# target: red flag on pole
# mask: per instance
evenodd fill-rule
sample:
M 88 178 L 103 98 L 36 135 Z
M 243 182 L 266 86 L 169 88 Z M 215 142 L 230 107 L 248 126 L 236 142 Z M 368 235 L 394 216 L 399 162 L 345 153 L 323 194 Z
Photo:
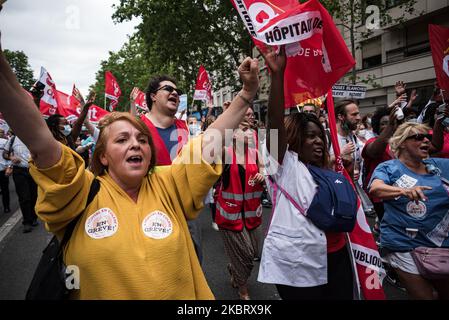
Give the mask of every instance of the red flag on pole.
M 358 202 L 357 222 L 353 230 L 349 235 L 349 240 L 357 274 L 357 285 L 361 290 L 365 299 L 370 300 L 385 300 L 385 295 L 382 286 L 382 282 L 386 274 L 381 261 L 377 246 L 372 235 L 370 227 L 367 221 L 359 197 Z M 327 95 L 327 103 L 329 126 L 331 133 L 331 140 L 335 158 L 335 171 L 342 173 L 352 183 L 352 179 L 344 168 L 340 153 L 340 149 L 338 139 L 333 100 L 332 95 L 332 89 L 330 89 Z
M 213 104 L 212 89 L 208 74 L 206 70 L 203 65 L 201 65 L 198 72 L 195 89 L 193 100 L 199 100 L 206 101 L 207 105 L 210 106 Z
M 137 111 L 138 113 L 149 112 L 149 110 L 146 101 L 146 97 L 144 92 L 140 91 L 140 89 L 137 89 L 137 95 L 135 100 L 136 108 L 137 106 Z
M 79 116 L 81 112 L 81 107 L 82 107 L 80 103 L 73 95 L 69 95 L 64 93 L 60 91 L 56 91 L 56 95 L 60 104 L 60 108 L 64 110 L 65 118 L 72 124 Z M 97 125 L 100 119 L 110 113 L 95 105 L 89 107 L 88 115 L 87 116 L 92 124 Z
M 106 71 L 105 74 L 105 98 L 109 98 L 111 101 L 109 108 L 108 107 L 109 111 L 113 111 L 118 103 L 118 100 L 121 95 L 121 90 L 116 79 L 112 74 L 110 71 Z
M 238 11 L 253 40 L 260 50 L 264 51 L 266 45 L 276 46 L 286 44 L 287 64 L 285 75 L 285 107 L 294 107 L 305 100 L 322 96 L 355 64 L 342 37 L 325 8 L 316 0 L 311 0 L 301 5 L 297 1 L 281 0 L 231 0 Z
M 431 47 L 433 61 L 436 75 L 439 87 L 449 92 L 449 28 L 443 27 L 442 26 L 429 24 L 429 39 Z
M 59 98 L 56 94 L 56 86 L 50 75 L 47 70 L 43 67 L 41 67 L 41 71 L 40 75 L 39 80 L 45 86 L 43 95 L 40 101 L 40 112 L 46 117 L 56 114 L 59 114 L 63 116 L 67 116 L 64 109 L 60 107 L 60 103 Z

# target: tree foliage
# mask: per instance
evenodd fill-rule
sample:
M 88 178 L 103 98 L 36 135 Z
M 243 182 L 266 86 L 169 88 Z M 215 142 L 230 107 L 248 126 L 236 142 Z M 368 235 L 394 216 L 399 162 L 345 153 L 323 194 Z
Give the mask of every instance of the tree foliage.
M 123 46 L 118 52 L 109 52 L 109 57 L 107 61 L 102 61 L 100 69 L 96 74 L 96 83 L 90 87 L 90 90 L 94 90 L 97 94 L 96 102 L 99 106 L 104 107 L 105 75 L 105 71 L 111 71 L 119 84 L 122 94 L 119 100 L 117 111 L 129 111 L 129 96 L 134 86 L 138 87 L 142 90 L 145 90 L 150 74 L 160 70 L 154 70 L 144 54 L 145 46 L 142 40 L 138 35 L 133 35 Z
M 33 72 L 29 64 L 27 55 L 22 51 L 13 51 L 6 49 L 3 52 L 7 60 L 16 76 L 20 84 L 27 90 L 34 84 L 36 80 L 34 79 Z
M 172 70 L 172 75 L 179 80 L 185 90 L 192 92 L 199 67 L 202 63 L 213 77 L 212 83 L 215 89 L 228 85 L 235 86 L 237 78 L 236 69 L 243 55 L 250 55 L 252 46 L 249 35 L 230 1 L 198 0 L 182 0 L 172 1 L 150 0 L 121 0 L 113 16 L 116 22 L 120 22 L 139 17 L 142 21 L 138 28 L 138 33 L 142 38 L 146 46 L 145 56 L 150 59 L 153 70 Z

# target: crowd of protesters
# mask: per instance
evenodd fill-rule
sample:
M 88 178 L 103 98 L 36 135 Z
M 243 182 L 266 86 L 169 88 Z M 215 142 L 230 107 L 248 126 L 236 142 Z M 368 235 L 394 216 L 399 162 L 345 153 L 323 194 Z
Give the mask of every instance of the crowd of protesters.
M 172 77 L 163 75 L 150 79 L 146 94 L 149 112 L 138 115 L 132 102 L 129 114 L 114 112 L 104 117 L 97 127 L 90 123 L 87 115 L 96 93 L 90 93 L 86 103 L 80 92 L 74 93 L 81 106 L 81 115 L 70 125 L 63 116 L 55 114 L 44 121 L 36 106 L 42 93 L 36 86 L 30 90 L 33 100 L 23 91 L 2 54 L 0 58 L 0 111 L 13 131 L 7 133 L 0 130 L 0 183 L 4 213 L 10 212 L 9 175 L 13 177 L 23 219 L 23 232 L 28 234 L 42 220 L 48 230 L 61 238 L 70 222 L 79 219 L 64 255 L 64 263 L 79 266 L 83 279 L 80 288 L 71 293 L 71 299 L 214 299 L 201 267 L 203 259 L 201 231 L 197 217 L 205 203 L 210 204 L 213 228 L 220 232 L 229 263 L 224 268 L 229 272 L 230 284 L 238 290 L 238 298 L 249 300 L 248 281 L 256 261 L 260 260 L 258 281 L 275 284 L 281 299 L 354 299 L 355 274 L 345 232 L 322 231 L 305 215 L 298 214 L 297 200 L 306 211 L 311 207 L 318 185 L 309 171 L 311 165 L 321 169 L 332 169 L 336 160 L 332 147 L 325 101 L 305 103 L 284 117 L 284 76 L 286 57 L 283 48 L 277 53 L 269 48 L 262 54 L 270 71 L 271 83 L 267 118 L 256 123 L 251 105 L 259 88 L 258 59 L 245 58 L 238 68 L 243 87 L 232 101 L 224 103 L 222 115 L 214 115 L 211 108 L 200 118 L 194 113 L 187 114 L 186 121 L 176 118 L 181 91 Z M 394 270 L 412 299 L 449 299 L 449 275 L 430 280 L 419 270 L 412 253 L 416 247 L 449 248 L 449 159 L 449 131 L 445 121 L 449 116 L 449 108 L 443 103 L 449 99 L 449 94 L 437 87 L 425 107 L 415 105 L 416 91 L 407 92 L 405 83 L 399 82 L 395 84 L 396 98 L 390 105 L 378 108 L 373 114 L 361 115 L 357 100 L 336 101 L 335 113 L 342 164 L 357 187 L 357 193 L 371 204 L 377 218 L 373 228 L 384 262 Z M 262 204 L 272 204 L 272 217 L 264 240 L 261 236 Z M 92 202 L 85 207 L 90 187 L 95 178 L 100 182 L 100 190 Z M 265 137 L 265 119 L 268 130 L 277 130 L 277 141 Z M 230 143 L 226 144 L 226 130 L 234 130 Z

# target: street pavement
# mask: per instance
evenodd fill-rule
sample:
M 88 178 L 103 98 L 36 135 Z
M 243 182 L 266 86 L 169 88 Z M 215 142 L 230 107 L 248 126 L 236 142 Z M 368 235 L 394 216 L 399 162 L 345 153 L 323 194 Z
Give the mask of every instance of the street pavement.
M 24 299 L 26 291 L 43 250 L 51 238 L 50 234 L 45 231 L 42 223 L 30 233 L 23 234 L 20 219 L 20 211 L 15 211 L 13 215 L 8 215 L 8 220 L 0 215 L 1 223 L 0 228 L 0 300 L 19 300 Z M 216 298 L 222 300 L 234 300 L 238 299 L 237 289 L 232 288 L 230 284 L 230 278 L 226 268 L 228 260 L 225 254 L 220 233 L 211 228 L 211 216 L 209 208 L 205 208 L 199 217 L 202 228 L 203 258 L 202 266 L 209 284 Z M 260 262 L 255 262 L 253 271 L 249 281 L 249 292 L 252 299 L 261 300 L 280 300 L 275 287 L 276 286 L 257 282 L 257 274 Z M 384 286 L 388 299 L 408 299 L 404 293 L 384 282 Z M 264 222 L 260 231 L 263 237 L 270 217 L 271 208 L 264 208 L 263 215 Z M 14 220 L 18 221 L 16 225 L 7 226 L 11 230 L 5 235 L 1 235 L 1 230 L 5 230 L 5 225 Z M 17 209 L 17 201 L 15 196 L 11 207 Z

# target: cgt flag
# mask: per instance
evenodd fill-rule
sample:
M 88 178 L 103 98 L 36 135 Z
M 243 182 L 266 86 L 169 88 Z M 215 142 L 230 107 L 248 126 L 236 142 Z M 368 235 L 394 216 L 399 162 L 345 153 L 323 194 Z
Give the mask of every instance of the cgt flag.
M 433 61 L 436 75 L 438 82 L 439 87 L 445 90 L 445 91 L 449 91 L 449 28 L 443 27 L 442 26 L 429 24 L 429 39 L 431 47 Z
M 110 98 L 111 102 L 108 108 L 110 110 L 108 111 L 113 111 L 117 105 L 118 104 L 118 100 L 121 95 L 121 90 L 116 79 L 110 71 L 106 71 L 105 74 L 105 104 L 106 102 L 106 98 Z
M 60 104 L 60 108 L 64 110 L 65 117 L 69 123 L 73 123 L 79 116 L 81 112 L 81 105 L 79 101 L 74 97 L 73 92 L 71 96 L 60 91 L 56 91 L 56 95 Z M 91 105 L 89 108 L 88 114 L 87 116 L 90 122 L 94 125 L 98 125 L 99 120 L 106 115 L 110 113 L 95 105 Z
M 199 100 L 206 101 L 206 102 L 208 106 L 212 106 L 213 104 L 212 92 L 212 88 L 207 71 L 206 70 L 202 64 L 199 69 L 198 75 L 197 77 L 194 95 L 193 100 Z
M 287 60 L 287 65 L 284 78 L 285 86 L 285 108 L 294 107 L 305 100 L 320 97 L 327 93 L 330 88 L 356 64 L 342 37 L 325 8 L 316 0 L 311 0 L 301 5 L 297 1 L 283 0 L 231 0 L 241 17 L 257 47 L 263 52 L 267 45 L 275 46 L 285 45 Z
M 137 89 L 137 93 L 135 101 L 136 106 L 138 114 L 149 112 L 148 106 L 147 106 L 145 93 L 143 92 L 139 89 Z
M 65 109 L 61 107 L 61 102 L 58 97 L 56 93 L 57 92 L 55 84 L 47 70 L 43 67 L 41 67 L 40 77 L 39 78 L 39 82 L 45 86 L 43 90 L 44 93 L 41 99 L 39 108 L 42 115 L 46 118 L 52 115 L 57 114 L 61 115 L 65 117 L 67 116 Z

